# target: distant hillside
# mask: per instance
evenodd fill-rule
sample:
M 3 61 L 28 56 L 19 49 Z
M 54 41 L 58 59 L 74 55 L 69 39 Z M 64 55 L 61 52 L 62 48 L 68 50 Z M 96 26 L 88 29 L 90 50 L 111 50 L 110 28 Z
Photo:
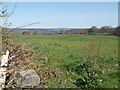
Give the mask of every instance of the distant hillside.
M 50 34 L 57 33 L 57 30 L 51 29 L 40 29 L 36 28 L 38 29 L 34 28 L 26 28 L 22 29 L 10 29 L 9 32 L 13 34 L 22 34 L 23 31 L 30 31 L 31 32 L 40 31 L 41 34 Z
M 26 31 L 30 31 L 32 33 L 36 31 L 37 30 L 38 32 L 39 30 L 41 34 L 57 34 L 60 33 L 58 34 L 65 33 L 73 33 L 77 34 L 75 33 L 82 34 L 88 33 L 88 29 L 78 29 L 64 28 L 48 28 L 50 29 L 46 28 L 28 28 L 18 29 L 10 28 L 9 31 L 11 34 L 22 34 L 22 32 Z

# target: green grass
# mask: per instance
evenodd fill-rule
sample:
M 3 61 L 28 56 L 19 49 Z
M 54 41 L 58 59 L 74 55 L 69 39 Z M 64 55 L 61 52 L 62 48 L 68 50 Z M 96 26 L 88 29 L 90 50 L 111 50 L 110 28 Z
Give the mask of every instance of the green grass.
M 82 62 L 85 58 L 86 60 L 86 56 L 90 56 L 91 57 L 88 59 L 93 60 L 91 59 L 90 59 L 92 56 L 97 57 L 98 62 L 99 62 L 106 65 L 107 68 L 105 68 L 102 70 L 106 73 L 102 73 L 101 78 L 104 78 L 105 82 L 101 84 L 100 83 L 100 87 L 106 88 L 110 88 L 117 87 L 117 77 L 115 76 L 117 71 L 117 67 L 112 67 L 113 65 L 118 64 L 118 37 L 114 36 L 100 35 L 90 35 L 72 34 L 62 34 L 60 35 L 13 35 L 13 38 L 17 40 L 18 41 L 25 43 L 26 46 L 30 48 L 35 52 L 37 51 L 41 51 L 45 52 L 45 54 L 49 56 L 49 60 L 47 64 L 48 64 L 53 67 L 58 69 L 63 72 L 67 72 L 69 73 L 68 76 L 70 75 L 70 77 L 74 78 L 76 77 L 75 74 L 71 74 L 71 73 L 75 73 L 67 70 L 64 66 L 67 65 L 70 67 L 70 63 L 73 67 L 77 64 L 73 64 L 76 62 Z M 55 84 L 55 81 L 52 85 L 51 83 L 49 87 L 61 87 L 62 83 L 61 85 L 57 84 Z M 74 88 L 74 84 L 70 84 L 73 85 Z M 102 69 L 102 67 L 100 68 Z M 62 81 L 62 78 L 61 79 Z

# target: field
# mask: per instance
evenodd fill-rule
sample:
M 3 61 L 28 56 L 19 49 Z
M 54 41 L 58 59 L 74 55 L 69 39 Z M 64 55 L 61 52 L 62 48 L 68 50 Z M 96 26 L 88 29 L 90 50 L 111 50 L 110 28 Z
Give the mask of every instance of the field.
M 53 80 L 50 81 L 48 86 L 51 87 L 79 87 L 83 88 L 83 87 L 79 86 L 83 84 L 84 87 L 94 87 L 98 84 L 97 88 L 98 87 L 107 88 L 117 88 L 118 86 L 118 80 L 117 75 L 118 75 L 117 71 L 118 61 L 118 37 L 116 36 L 101 35 L 97 35 L 71 34 L 58 34 L 54 35 L 14 35 L 12 36 L 15 40 L 20 41 L 20 42 L 26 44 L 24 45 L 30 48 L 35 52 L 40 51 L 44 52 L 48 57 L 47 58 L 49 59 L 42 59 L 45 58 L 40 56 L 40 62 L 44 62 L 45 64 L 57 69 L 61 71 L 62 72 L 66 73 L 67 77 L 66 80 L 71 80 L 69 83 L 69 85 L 67 81 L 65 84 L 65 79 L 62 79 L 64 77 L 61 77 L 61 82 L 62 83 L 57 83 L 57 81 Z M 88 65 L 93 66 L 92 67 L 89 71 L 93 71 L 91 69 L 96 69 L 95 72 L 97 71 L 98 77 L 97 78 L 89 76 L 88 74 L 92 72 L 87 72 L 89 69 L 88 67 L 84 69 L 79 67 L 80 65 L 84 66 L 83 62 L 84 63 L 88 63 L 86 62 L 91 62 L 86 65 Z M 91 81 L 89 80 L 98 80 L 96 81 Z M 95 82 L 97 82 L 98 83 L 96 85 Z M 65 86 L 66 83 L 66 85 L 68 84 L 68 86 Z M 87 71 L 85 72 L 82 71 Z

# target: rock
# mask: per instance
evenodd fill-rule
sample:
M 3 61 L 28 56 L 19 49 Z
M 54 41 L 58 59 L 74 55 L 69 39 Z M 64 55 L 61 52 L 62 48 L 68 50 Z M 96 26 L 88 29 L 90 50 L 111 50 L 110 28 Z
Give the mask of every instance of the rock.
M 0 90 L 3 88 L 4 88 L 5 85 L 4 84 L 6 81 L 6 76 L 8 63 L 9 51 L 7 49 L 6 54 L 7 55 L 2 55 L 0 69 Z
M 34 71 L 36 70 L 23 70 L 25 71 L 21 71 L 16 80 L 18 86 L 22 87 L 20 88 L 25 88 L 33 86 L 38 86 L 40 83 L 40 79 L 36 72 Z
M 2 58 L 1 63 L 1 67 L 6 66 L 7 68 L 8 64 L 8 60 L 9 52 L 7 49 L 6 54 L 7 55 L 3 55 Z

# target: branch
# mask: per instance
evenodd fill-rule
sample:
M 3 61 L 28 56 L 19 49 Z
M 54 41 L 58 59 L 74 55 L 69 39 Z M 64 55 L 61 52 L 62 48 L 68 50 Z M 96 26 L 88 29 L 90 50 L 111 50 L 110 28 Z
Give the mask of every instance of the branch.
M 9 81 L 8 84 L 8 85 L 16 79 L 16 77 L 15 77 Z
M 17 0 L 16 1 L 14 7 L 11 13 L 9 14 L 5 13 L 7 14 L 1 15 L 0 16 L 0 17 L 4 18 L 5 16 L 5 20 L 2 26 L 5 26 L 7 22 L 8 18 L 9 17 L 13 14 L 16 8 L 17 2 Z M 3 8 L 2 6 L 2 11 L 5 11 L 3 9 L 10 5 L 9 3 L 7 6 L 6 4 Z
M 6 16 L 9 17 L 14 13 L 14 12 L 16 8 L 17 2 L 17 0 L 16 1 L 14 7 L 12 11 L 9 15 Z
M 11 4 L 8 4 L 4 6 L 3 5 L 2 10 L 10 5 Z
M 11 30 L 15 30 L 21 28 L 32 25 L 36 24 L 40 24 L 40 22 L 35 22 L 37 23 L 33 23 L 21 26 L 15 28 L 10 30 L 11 32 Z

